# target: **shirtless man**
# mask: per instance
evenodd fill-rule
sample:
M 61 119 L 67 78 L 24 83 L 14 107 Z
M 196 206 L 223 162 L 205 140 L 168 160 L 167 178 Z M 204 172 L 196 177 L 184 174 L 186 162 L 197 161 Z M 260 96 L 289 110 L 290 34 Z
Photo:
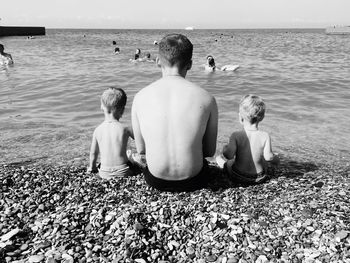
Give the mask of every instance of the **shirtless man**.
M 4 52 L 4 47 L 1 43 L 0 45 L 0 64 L 9 65 L 13 64 L 13 60 L 11 55 L 7 53 Z
M 146 87 L 137 93 L 134 99 L 132 109 L 132 121 L 137 151 L 141 154 L 145 154 L 148 166 L 144 173 L 146 182 L 153 187 L 163 191 L 192 191 L 204 187 L 208 180 L 207 163 L 204 158 L 215 155 L 216 146 L 218 119 L 218 111 L 215 99 L 205 90 L 185 79 L 187 72 L 192 67 L 192 59 L 193 45 L 185 36 L 178 34 L 172 34 L 164 37 L 159 44 L 159 55 L 156 62 L 162 71 L 162 78 Z

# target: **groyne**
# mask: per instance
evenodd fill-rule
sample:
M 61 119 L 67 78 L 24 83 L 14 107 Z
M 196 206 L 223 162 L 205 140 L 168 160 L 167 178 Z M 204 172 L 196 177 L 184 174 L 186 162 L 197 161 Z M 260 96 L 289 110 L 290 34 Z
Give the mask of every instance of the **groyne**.
M 26 27 L 8 26 L 0 26 L 0 37 L 7 36 L 28 36 L 41 35 L 45 35 L 45 27 Z

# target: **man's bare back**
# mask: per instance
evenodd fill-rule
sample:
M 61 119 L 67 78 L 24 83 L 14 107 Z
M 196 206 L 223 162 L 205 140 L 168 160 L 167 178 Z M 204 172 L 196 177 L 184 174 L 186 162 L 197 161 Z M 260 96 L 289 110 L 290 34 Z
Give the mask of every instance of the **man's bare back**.
M 139 153 L 145 153 L 149 172 L 156 178 L 172 181 L 177 181 L 191 178 L 199 174 L 203 166 L 203 159 L 215 154 L 216 146 L 218 115 L 216 102 L 213 96 L 198 86 L 186 80 L 185 77 L 187 71 L 191 66 L 181 68 L 176 65 L 175 66 L 167 64 L 162 57 L 157 62 L 162 68 L 163 78 L 153 83 L 140 91 L 134 98 L 132 110 L 132 121 L 136 145 Z
M 194 176 L 199 173 L 203 165 L 203 158 L 215 154 L 216 135 L 217 109 L 215 99 L 204 90 L 181 77 L 177 76 L 167 76 L 155 82 L 138 93 L 134 100 L 134 113 L 138 120 L 140 131 L 145 142 L 146 156 L 148 167 L 151 173 L 157 177 L 169 180 L 180 180 Z M 202 140 L 205 135 L 207 140 Z M 133 123 L 134 128 L 138 125 Z M 212 126 L 207 128 L 207 125 Z

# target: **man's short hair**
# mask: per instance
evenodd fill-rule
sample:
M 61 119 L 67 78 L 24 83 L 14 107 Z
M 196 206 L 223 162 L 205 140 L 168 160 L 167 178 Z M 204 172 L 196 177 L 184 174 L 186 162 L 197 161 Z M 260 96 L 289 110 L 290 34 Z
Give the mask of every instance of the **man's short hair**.
M 175 65 L 182 68 L 189 64 L 192 60 L 193 46 L 189 39 L 185 36 L 180 34 L 169 34 L 164 37 L 160 42 L 158 46 L 159 46 L 159 54 L 163 62 L 167 63 L 171 67 Z
M 104 91 L 101 97 L 101 102 L 106 108 L 109 114 L 110 113 L 112 112 L 114 114 L 118 112 L 121 114 L 123 113 L 127 100 L 127 96 L 123 89 L 114 87 L 111 87 Z
M 264 117 L 266 107 L 264 102 L 261 97 L 255 95 L 249 94 L 250 95 L 245 95 L 241 100 L 239 108 L 239 112 L 241 116 L 242 117 L 247 120 L 252 124 L 262 121 Z

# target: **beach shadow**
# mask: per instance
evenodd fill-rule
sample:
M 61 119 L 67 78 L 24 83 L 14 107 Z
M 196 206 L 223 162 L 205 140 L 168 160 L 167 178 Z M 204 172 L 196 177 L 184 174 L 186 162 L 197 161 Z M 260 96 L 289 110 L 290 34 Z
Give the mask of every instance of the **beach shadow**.
M 268 184 L 271 179 L 275 179 L 280 177 L 284 177 L 287 179 L 295 179 L 303 176 L 308 173 L 313 172 L 318 170 L 319 168 L 315 163 L 311 162 L 305 162 L 292 160 L 280 157 L 281 160 L 279 166 L 269 166 L 267 171 L 269 178 L 264 184 Z M 224 173 L 222 169 L 212 163 L 209 170 L 210 178 L 208 188 L 214 191 L 222 190 L 231 188 L 244 187 L 248 187 L 254 184 L 244 184 L 238 183 L 233 181 L 228 174 Z
M 318 165 L 312 162 L 306 162 L 298 161 L 287 159 L 282 159 L 280 164 L 276 167 L 274 167 L 271 174 L 271 178 L 285 177 L 291 179 L 295 178 L 300 177 L 307 173 L 316 171 L 319 169 Z

